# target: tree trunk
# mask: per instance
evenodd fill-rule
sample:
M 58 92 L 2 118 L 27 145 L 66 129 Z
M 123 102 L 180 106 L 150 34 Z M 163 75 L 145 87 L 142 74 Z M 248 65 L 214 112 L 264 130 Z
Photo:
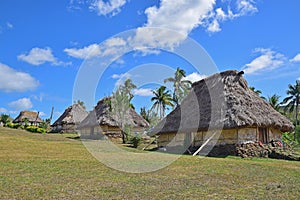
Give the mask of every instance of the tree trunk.
M 296 101 L 296 107 L 295 122 L 295 126 L 294 137 L 294 141 L 296 141 L 297 137 L 297 130 L 298 120 L 298 116 L 299 110 L 298 112 L 299 102 L 299 98 L 297 98 Z
M 122 143 L 125 144 L 125 134 L 123 130 L 121 130 L 122 138 Z

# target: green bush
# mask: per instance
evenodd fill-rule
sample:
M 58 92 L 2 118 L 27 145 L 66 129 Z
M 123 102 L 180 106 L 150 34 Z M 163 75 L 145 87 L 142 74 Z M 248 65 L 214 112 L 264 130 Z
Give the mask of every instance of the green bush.
M 27 126 L 26 129 L 27 131 L 35 133 L 37 132 L 38 127 L 34 126 Z
M 46 129 L 37 127 L 38 126 L 29 126 L 25 128 L 27 129 L 26 130 L 30 132 L 37 133 L 46 133 Z
M 22 125 L 19 124 L 9 123 L 5 125 L 7 127 L 17 129 Z
M 46 133 L 46 129 L 42 128 L 37 128 L 36 132 L 37 130 L 37 133 Z
M 141 142 L 142 141 L 142 137 L 141 136 L 137 134 L 138 135 L 132 136 L 130 139 L 130 143 L 134 146 L 132 147 L 137 148 Z

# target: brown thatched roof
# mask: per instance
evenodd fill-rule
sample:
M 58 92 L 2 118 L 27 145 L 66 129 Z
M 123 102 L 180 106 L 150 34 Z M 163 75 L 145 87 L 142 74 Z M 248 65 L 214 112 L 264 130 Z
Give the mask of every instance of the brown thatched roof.
M 67 124 L 79 124 L 83 119 L 87 117 L 88 114 L 86 110 L 79 104 L 73 104 L 73 105 L 68 107 L 60 117 L 54 122 L 52 126 L 62 125 Z
M 109 105 L 106 103 L 109 98 L 105 98 L 100 100 L 97 104 L 93 111 L 92 110 L 89 114 L 82 122 L 78 127 L 79 129 L 81 128 L 98 125 L 106 125 L 108 126 L 115 127 L 119 126 L 118 120 L 119 121 L 118 117 L 110 112 Z M 149 127 L 149 123 L 142 117 L 137 113 L 136 113 L 134 109 L 130 108 L 126 111 L 125 115 L 126 123 L 132 127 L 140 127 L 145 128 Z
M 21 111 L 19 115 L 13 120 L 13 123 L 18 123 L 23 122 L 23 121 L 26 117 L 30 123 L 36 122 L 40 123 L 44 121 L 40 118 L 39 117 L 37 112 L 31 111 Z
M 194 131 L 213 129 L 228 129 L 242 127 L 273 127 L 282 131 L 291 131 L 293 127 L 292 123 L 285 117 L 276 111 L 264 100 L 251 90 L 250 90 L 246 81 L 242 76 L 242 72 L 232 70 L 215 74 L 202 80 L 197 82 L 192 85 L 192 90 L 179 106 L 167 116 L 154 128 L 153 133 L 181 132 Z

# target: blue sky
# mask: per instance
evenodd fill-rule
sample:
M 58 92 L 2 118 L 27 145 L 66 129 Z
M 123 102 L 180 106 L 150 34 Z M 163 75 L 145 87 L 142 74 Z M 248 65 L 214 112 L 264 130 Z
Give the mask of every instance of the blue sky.
M 158 87 L 160 78 L 169 75 L 171 71 L 179 67 L 185 69 L 190 80 L 195 81 L 208 74 L 173 53 L 174 49 L 188 39 L 192 39 L 204 48 L 216 65 L 218 71 L 233 69 L 245 71 L 245 77 L 250 85 L 262 91 L 264 96 L 269 96 L 275 93 L 283 98 L 289 84 L 300 78 L 300 29 L 299 24 L 300 14 L 299 10 L 300 2 L 293 0 L 279 0 L 275 1 L 257 0 L 193 0 L 189 1 L 173 0 L 154 0 L 150 1 L 130 0 L 112 0 L 108 1 L 96 0 L 45 0 L 41 1 L 29 0 L 20 1 L 14 0 L 1 0 L 0 8 L 0 113 L 7 113 L 14 117 L 22 110 L 31 110 L 40 111 L 43 119 L 49 117 L 53 105 L 56 119 L 74 100 L 74 84 L 85 66 L 91 60 L 108 55 L 114 60 L 104 68 L 101 64 L 93 66 L 86 71 L 92 74 L 86 76 L 86 91 L 91 90 L 92 77 L 96 68 L 103 68 L 103 73 L 95 86 L 96 90 L 91 92 L 94 96 L 93 100 L 86 103 L 90 109 L 102 97 L 110 94 L 118 84 L 120 79 L 129 77 L 138 81 L 139 76 L 144 82 L 138 84 L 139 88 L 135 92 L 136 96 L 133 101 L 138 111 L 141 106 L 150 107 L 151 89 Z M 132 38 L 125 41 L 115 36 L 129 30 Z M 158 80 L 151 83 L 145 81 L 148 76 Z M 179 35 L 164 32 L 164 29 L 178 32 Z M 159 28 L 163 31 L 153 31 L 151 27 Z M 143 49 L 143 45 L 151 46 L 151 49 Z M 142 74 L 138 75 L 137 69 L 143 69 Z M 135 50 L 127 52 L 128 45 Z M 190 49 L 192 55 L 194 50 Z

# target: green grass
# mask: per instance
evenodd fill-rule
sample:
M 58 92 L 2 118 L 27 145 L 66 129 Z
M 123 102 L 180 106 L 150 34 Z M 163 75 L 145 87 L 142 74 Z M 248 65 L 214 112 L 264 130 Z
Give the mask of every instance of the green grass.
M 70 134 L 49 134 L 45 135 L 31 133 L 24 131 L 4 128 L 0 128 L 0 199 L 300 199 L 300 162 L 268 159 L 242 159 L 237 157 L 217 158 L 204 158 L 188 156 L 183 156 L 169 166 L 161 170 L 149 173 L 134 174 L 116 171 L 107 167 L 92 157 L 79 140 L 71 139 L 77 136 Z

